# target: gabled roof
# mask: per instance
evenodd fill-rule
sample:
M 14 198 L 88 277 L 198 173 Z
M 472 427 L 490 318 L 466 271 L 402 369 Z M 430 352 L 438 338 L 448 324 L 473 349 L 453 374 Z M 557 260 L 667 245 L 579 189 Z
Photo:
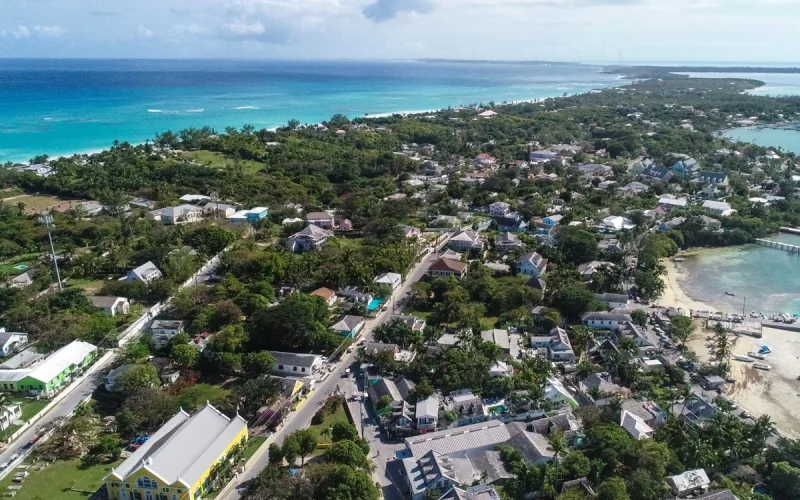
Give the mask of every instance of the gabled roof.
M 582 321 L 600 320 L 611 321 L 626 322 L 630 322 L 631 318 L 629 315 L 602 311 L 585 312 L 581 317 Z
M 314 296 L 318 296 L 322 298 L 327 301 L 336 294 L 333 290 L 323 287 L 313 290 L 309 295 Z
M 92 304 L 98 308 L 110 308 L 114 306 L 119 300 L 128 300 L 124 297 L 110 296 L 90 296 L 89 299 Z
M 429 270 L 442 271 L 447 271 L 461 273 L 467 268 L 467 264 L 449 259 L 445 258 L 440 258 L 429 267 Z
M 161 273 L 159 269 L 155 265 L 152 261 L 149 261 L 143 264 L 132 270 L 135 275 L 144 281 L 148 280 L 145 276 L 153 272 Z
M 333 216 L 332 216 L 326 212 L 311 212 L 307 214 L 306 215 L 306 219 L 310 221 L 313 220 L 333 220 Z
M 318 239 L 325 238 L 333 236 L 333 232 L 323 229 L 315 225 L 310 224 L 300 231 L 292 235 L 292 238 L 305 237 L 309 237 L 314 239 Z
M 650 437 L 654 431 L 650 426 L 645 423 L 645 421 L 638 416 L 626 410 L 623 410 L 621 415 L 620 424 L 634 439 L 639 440 Z
M 24 335 L 27 339 L 27 333 L 5 331 L 5 328 L 0 328 L 0 346 L 4 346 L 13 336 L 20 336 Z
M 221 458 L 227 448 L 236 437 L 247 428 L 247 422 L 239 416 L 230 419 L 209 404 L 208 404 L 191 416 L 182 410 L 177 413 L 138 449 L 110 474 L 123 481 L 139 470 L 144 469 L 163 482 L 164 486 L 180 482 L 189 487 L 198 481 L 206 470 Z
M 449 454 L 477 448 L 483 448 L 499 444 L 508 440 L 510 436 L 505 424 L 497 420 L 493 420 L 435 432 L 407 438 L 405 440 L 406 445 L 414 457 L 419 457 L 430 451 L 435 451 L 442 454 Z
M 740 500 L 732 493 L 733 492 L 729 489 L 713 492 L 698 496 L 695 497 L 696 500 Z
M 531 252 L 521 256 L 517 261 L 520 265 L 528 263 L 537 268 L 543 267 L 541 266 L 547 262 L 541 255 L 536 252 Z
M 421 401 L 417 401 L 416 405 L 415 414 L 416 418 L 419 418 L 429 416 L 436 417 L 438 416 L 439 402 L 439 398 L 434 394 L 425 399 Z
M 83 360 L 98 349 L 94 345 L 78 340 L 76 340 L 53 353 L 43 361 L 34 367 L 28 376 L 42 382 L 49 382 L 62 372 L 71 366 L 81 364 Z
M 364 323 L 364 318 L 360 316 L 346 315 L 341 320 L 334 324 L 331 328 L 336 331 L 351 331 L 355 328 L 360 324 Z
M 273 357 L 275 359 L 276 365 L 282 364 L 283 365 L 297 366 L 309 368 L 313 367 L 315 364 L 319 364 L 321 360 L 320 356 L 313 354 L 304 354 L 275 351 L 268 351 Z

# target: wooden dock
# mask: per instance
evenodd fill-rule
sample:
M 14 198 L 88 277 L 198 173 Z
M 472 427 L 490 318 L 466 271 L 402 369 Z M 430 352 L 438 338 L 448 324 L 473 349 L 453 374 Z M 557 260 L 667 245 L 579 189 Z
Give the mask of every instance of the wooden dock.
M 764 239 L 756 239 L 755 242 L 760 245 L 785 251 L 792 255 L 800 255 L 800 245 L 796 245 Z

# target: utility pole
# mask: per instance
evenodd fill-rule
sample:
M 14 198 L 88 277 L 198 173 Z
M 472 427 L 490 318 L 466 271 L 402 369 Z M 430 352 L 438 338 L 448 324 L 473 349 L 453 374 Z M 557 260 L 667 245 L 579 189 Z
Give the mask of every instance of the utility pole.
M 44 225 L 47 231 L 51 250 L 51 254 L 57 277 L 59 291 L 63 291 L 62 283 L 60 277 L 57 261 L 51 234 L 51 230 L 55 228 L 52 215 L 48 213 L 43 213 L 37 220 Z
M 746 304 L 746 297 L 744 297 L 743 300 L 743 305 L 742 314 L 743 318 L 745 316 Z

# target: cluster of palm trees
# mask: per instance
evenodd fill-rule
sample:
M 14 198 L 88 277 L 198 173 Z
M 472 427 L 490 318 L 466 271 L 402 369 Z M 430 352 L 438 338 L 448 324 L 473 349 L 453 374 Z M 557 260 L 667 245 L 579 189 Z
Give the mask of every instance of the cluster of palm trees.
M 722 325 L 718 323 L 715 327 L 711 343 L 712 347 L 712 353 L 715 359 L 724 370 L 726 373 L 729 369 L 733 346 L 733 342 L 731 338 L 727 333 Z

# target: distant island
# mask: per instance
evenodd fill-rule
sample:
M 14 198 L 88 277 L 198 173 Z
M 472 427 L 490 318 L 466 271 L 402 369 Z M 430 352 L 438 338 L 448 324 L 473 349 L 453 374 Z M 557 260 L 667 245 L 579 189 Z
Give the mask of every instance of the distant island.
M 722 67 L 712 66 L 628 66 L 616 65 L 604 67 L 603 73 L 610 74 L 618 74 L 623 75 L 627 78 L 637 79 L 658 78 L 688 78 L 688 76 L 679 73 L 758 73 L 781 74 L 796 74 L 800 73 L 800 67 L 761 67 L 739 66 Z

